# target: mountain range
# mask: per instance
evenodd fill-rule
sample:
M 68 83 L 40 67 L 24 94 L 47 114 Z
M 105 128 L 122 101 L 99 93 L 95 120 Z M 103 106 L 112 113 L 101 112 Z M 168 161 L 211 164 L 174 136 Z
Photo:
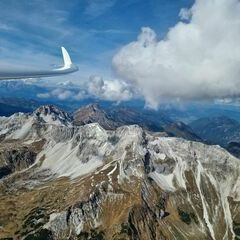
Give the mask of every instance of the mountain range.
M 240 227 L 240 161 L 225 150 L 219 146 L 209 145 L 199 142 L 178 137 L 172 137 L 163 132 L 154 132 L 138 125 L 122 125 L 120 118 L 114 127 L 111 113 L 102 112 L 96 116 L 92 113 L 100 111 L 96 106 L 89 106 L 76 112 L 73 117 L 55 106 L 42 106 L 31 113 L 17 113 L 9 117 L 0 117 L 0 171 L 1 175 L 0 186 L 0 239 L 102 239 L 129 240 L 142 239 L 146 240 L 195 239 L 238 239 Z M 179 128 L 184 129 L 181 124 L 177 124 Z M 104 122 L 108 129 L 101 126 Z
M 225 148 L 230 152 L 236 156 L 240 157 L 240 123 L 237 121 L 231 118 L 224 116 L 218 116 L 220 117 L 202 118 L 201 118 L 190 123 L 190 126 L 193 131 L 205 141 L 209 143 L 210 144 L 217 144 Z
M 97 101 L 101 107 L 108 108 L 112 108 L 125 107 L 140 111 L 144 110 L 145 102 L 141 99 L 133 99 L 129 101 L 124 101 L 117 104 L 113 101 L 105 101 L 104 99 L 100 99 L 93 96 L 85 96 L 82 98 L 72 98 L 80 92 L 85 91 L 83 87 L 70 81 L 51 84 L 52 82 L 45 81 L 41 79 L 36 80 L 18 80 L 0 81 L 0 99 L 4 99 L 4 103 L 8 105 L 8 98 L 15 102 L 15 107 L 18 106 L 20 110 L 14 112 L 20 112 L 22 107 L 21 101 L 25 100 L 26 105 L 28 105 L 27 101 L 35 101 L 38 105 L 28 111 L 31 112 L 40 105 L 53 104 L 62 108 L 70 112 L 76 111 L 80 107 Z M 163 114 L 175 121 L 180 121 L 188 124 L 195 120 L 202 118 L 209 118 L 223 116 L 231 116 L 232 119 L 240 121 L 240 110 L 238 105 L 230 104 L 220 104 L 209 102 L 193 102 L 183 102 L 161 103 L 158 110 L 150 111 L 152 115 Z M 73 93 L 68 97 L 59 97 L 58 93 L 67 92 L 65 91 Z M 0 107 L 0 116 L 6 116 L 1 111 Z M 18 100 L 20 104 L 17 104 Z
M 113 130 L 120 126 L 136 124 L 148 131 L 157 132 L 165 132 L 169 136 L 176 136 L 185 138 L 190 140 L 201 141 L 201 138 L 196 135 L 191 129 L 191 128 L 183 123 L 184 122 L 174 121 L 168 117 L 163 113 L 152 110 L 148 110 L 144 109 L 140 110 L 127 107 L 122 107 L 106 108 L 102 109 L 98 104 L 90 104 L 83 107 L 76 111 L 73 115 L 74 120 L 73 123 L 78 126 L 80 126 L 89 123 L 99 123 L 104 129 L 109 130 Z
M 195 121 L 193 121 L 190 125 L 194 132 L 196 132 L 202 139 L 207 141 L 213 144 L 218 144 L 224 147 L 225 147 L 231 142 L 240 142 L 240 123 L 237 121 L 228 117 L 224 116 L 223 116 L 218 117 L 206 118 L 201 118 Z
M 0 116 L 9 116 L 15 113 L 20 112 L 25 112 L 23 113 L 31 112 L 35 109 L 41 105 L 42 104 L 34 100 L 21 98 L 5 97 L 0 97 Z

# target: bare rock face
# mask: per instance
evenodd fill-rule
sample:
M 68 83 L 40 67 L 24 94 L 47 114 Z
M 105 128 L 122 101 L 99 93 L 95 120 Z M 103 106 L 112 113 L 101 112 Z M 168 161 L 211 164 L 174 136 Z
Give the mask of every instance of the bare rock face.
M 38 108 L 38 109 L 34 111 L 33 115 L 37 116 L 37 117 L 40 121 L 44 121 L 44 122 L 49 124 L 49 123 L 53 124 L 70 126 L 72 120 L 68 113 L 58 108 L 53 105 L 45 105 L 47 106 L 42 106 Z
M 0 120 L 2 125 L 7 126 L 7 130 L 0 130 L 1 140 L 0 145 L 1 149 L 8 144 L 14 142 L 15 146 L 22 146 L 18 152 L 11 150 L 1 152 L 2 162 L 12 165 L 16 172 L 2 178 L 0 185 L 0 238 L 27 239 L 121 239 L 138 240 L 204 239 L 208 240 L 229 239 L 239 239 L 240 209 L 240 161 L 218 146 L 209 146 L 202 143 L 190 141 L 178 138 L 164 137 L 147 132 L 137 125 L 119 127 L 115 130 L 106 130 L 97 123 L 93 123 L 82 126 L 70 126 L 50 120 L 45 122 L 36 120 L 33 116 L 18 115 Z M 29 146 L 33 149 L 36 155 L 32 154 L 24 146 Z
M 121 125 L 115 121 L 103 110 L 96 104 L 92 104 L 88 105 L 79 109 L 79 110 L 74 113 L 74 119 L 73 123 L 78 126 L 79 126 L 91 123 L 97 123 L 105 129 L 110 130 L 116 129 L 116 128 Z
M 1 164 L 0 169 L 0 178 L 16 171 L 20 171 L 27 168 L 35 162 L 36 156 L 37 154 L 26 147 L 22 147 L 24 148 L 14 149 L 5 149 L 1 152 L 0 153 L 0 160 Z

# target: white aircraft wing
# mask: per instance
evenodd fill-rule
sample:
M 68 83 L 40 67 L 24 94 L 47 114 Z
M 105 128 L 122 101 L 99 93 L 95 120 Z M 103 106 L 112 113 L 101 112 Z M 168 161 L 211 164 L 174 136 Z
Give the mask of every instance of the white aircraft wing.
M 71 59 L 68 53 L 64 47 L 61 47 L 63 58 L 64 64 L 62 67 L 53 69 L 46 70 L 37 70 L 39 69 L 34 70 L 22 69 L 23 70 L 10 69 L 6 70 L 2 69 L 0 69 L 0 80 L 15 79 L 24 79 L 31 78 L 48 77 L 62 75 L 67 74 L 78 71 L 78 67 L 73 64 L 72 63 Z

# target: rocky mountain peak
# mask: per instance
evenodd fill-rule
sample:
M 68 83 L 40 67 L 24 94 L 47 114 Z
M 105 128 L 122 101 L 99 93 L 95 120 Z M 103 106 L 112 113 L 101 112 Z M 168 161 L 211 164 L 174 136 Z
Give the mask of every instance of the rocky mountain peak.
M 46 115 L 54 113 L 59 115 L 63 113 L 64 113 L 64 112 L 55 106 L 53 105 L 44 105 L 42 106 L 41 106 L 34 111 L 35 114 L 42 114 Z
M 105 113 L 100 107 L 97 103 L 91 103 L 93 104 L 89 104 L 83 107 L 82 107 L 75 112 L 77 114 L 82 114 L 80 113 L 84 114 L 83 113 L 90 115 L 98 113 L 102 113 L 103 114 Z
M 69 114 L 64 111 L 53 105 L 45 105 L 40 107 L 33 112 L 33 115 L 38 117 L 40 120 L 45 122 L 51 124 L 70 125 L 72 120 Z
M 91 123 L 99 123 L 99 125 L 108 130 L 115 129 L 115 128 L 120 125 L 112 119 L 111 118 L 103 109 L 101 109 L 99 105 L 95 103 L 94 104 L 90 104 L 81 108 L 74 113 L 74 124 L 79 126 Z

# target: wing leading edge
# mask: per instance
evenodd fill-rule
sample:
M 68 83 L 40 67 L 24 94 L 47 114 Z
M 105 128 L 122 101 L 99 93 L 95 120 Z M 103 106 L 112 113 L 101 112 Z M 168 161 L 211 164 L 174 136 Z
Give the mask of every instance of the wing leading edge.
M 0 80 L 15 79 L 22 79 L 33 78 L 46 77 L 50 77 L 62 75 L 72 73 L 78 71 L 78 67 L 73 64 L 69 55 L 67 51 L 64 47 L 61 47 L 63 58 L 64 64 L 62 67 L 53 69 L 45 70 L 33 70 L 25 69 L 19 70 L 12 69 L 8 70 L 0 69 Z

